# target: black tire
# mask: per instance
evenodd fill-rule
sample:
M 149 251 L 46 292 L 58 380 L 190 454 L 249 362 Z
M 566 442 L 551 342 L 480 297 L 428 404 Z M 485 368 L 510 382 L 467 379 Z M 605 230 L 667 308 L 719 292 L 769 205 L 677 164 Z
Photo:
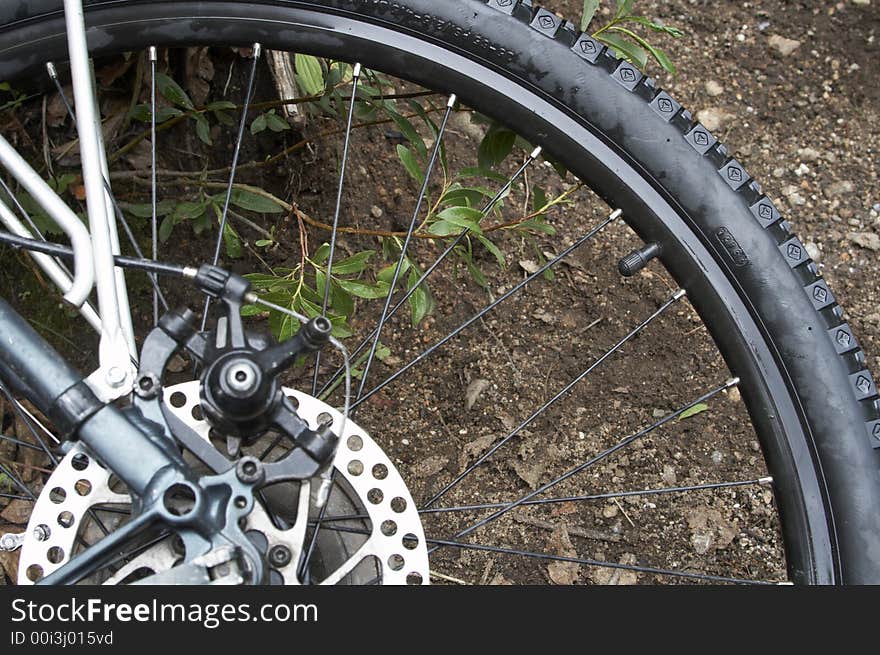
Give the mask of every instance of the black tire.
M 554 14 L 532 6 L 531 0 L 342 0 L 166 3 L 105 1 L 88 2 L 88 20 L 101 26 L 90 33 L 99 51 L 147 46 L 155 39 L 167 44 L 208 42 L 215 26 L 227 42 L 245 45 L 257 40 L 272 48 L 295 42 L 304 51 L 367 63 L 376 56 L 380 35 L 387 52 L 381 68 L 438 90 L 454 92 L 474 108 L 507 121 L 533 143 L 542 144 L 613 206 L 622 208 L 632 227 L 646 240 L 664 244 L 663 263 L 686 289 L 732 369 L 743 380 L 742 391 L 776 482 L 791 577 L 798 583 L 880 583 L 880 401 L 864 357 L 833 296 L 789 226 L 744 168 L 682 107 L 637 70 Z M 47 58 L 64 58 L 63 22 L 57 0 L 41 0 L 0 6 L 0 80 L 35 73 Z M 497 85 L 494 93 L 467 79 L 476 71 Z M 323 37 L 332 29 L 348 34 L 341 45 Z

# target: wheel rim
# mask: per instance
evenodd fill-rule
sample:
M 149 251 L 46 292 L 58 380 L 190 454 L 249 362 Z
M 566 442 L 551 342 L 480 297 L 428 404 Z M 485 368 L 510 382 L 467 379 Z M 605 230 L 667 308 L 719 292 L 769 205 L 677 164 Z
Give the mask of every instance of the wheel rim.
M 761 436 L 776 483 L 795 485 L 779 494 L 790 573 L 796 581 L 823 582 L 835 580 L 837 571 L 820 482 L 816 477 L 797 409 L 787 393 L 787 384 L 777 369 L 757 363 L 773 361 L 773 353 L 744 303 L 705 248 L 668 201 L 630 167 L 628 162 L 560 109 L 470 61 L 449 56 L 445 66 L 428 62 L 436 55 L 435 46 L 374 26 L 312 11 L 274 10 L 273 20 L 296 26 L 296 38 L 303 51 L 316 53 L 327 30 L 343 30 L 356 24 L 362 33 L 353 49 L 351 43 L 324 49 L 319 54 L 332 57 L 355 54 L 368 66 L 371 59 L 404 65 L 388 53 L 404 50 L 410 54 L 405 66 L 411 71 L 414 58 L 425 65 L 423 77 L 443 86 L 443 90 L 465 89 L 460 95 L 475 107 L 503 107 L 513 119 L 540 100 L 540 119 L 533 122 L 530 136 L 542 134 L 542 143 L 573 170 L 603 189 L 614 206 L 624 208 L 628 224 L 647 242 L 658 241 L 664 244 L 666 268 L 688 287 L 694 307 L 706 321 L 728 361 L 735 362 L 735 373 L 744 380 L 743 395 L 749 407 L 775 407 L 776 422 L 767 421 L 765 412 L 752 415 Z M 150 18 L 133 19 L 131 10 L 126 12 L 127 20 L 139 24 L 138 37 L 146 47 L 152 38 L 161 45 L 183 39 L 200 40 L 177 21 L 173 28 L 150 7 Z M 263 21 L 240 15 L 241 8 L 224 6 L 215 24 L 234 22 L 239 43 L 260 40 L 268 46 L 273 44 Z M 132 29 L 117 18 L 119 13 L 111 9 L 93 15 L 95 20 L 111 26 L 106 33 Z M 475 79 L 498 90 L 479 99 Z M 40 43 L 59 42 L 58 30 L 42 25 L 43 34 L 55 34 Z M 611 169 L 631 171 L 614 178 L 623 184 L 608 181 Z M 583 162 L 580 148 L 589 143 L 590 158 Z M 699 280 L 693 273 L 702 265 L 709 269 Z M 172 10 L 177 16 L 186 15 L 187 5 Z M 745 356 L 748 350 L 758 350 L 759 357 Z M 26 59 L 12 56 L 11 60 L 23 65 Z M 371 52 L 365 52 L 363 42 L 369 42 Z M 571 150 L 579 142 L 577 154 Z

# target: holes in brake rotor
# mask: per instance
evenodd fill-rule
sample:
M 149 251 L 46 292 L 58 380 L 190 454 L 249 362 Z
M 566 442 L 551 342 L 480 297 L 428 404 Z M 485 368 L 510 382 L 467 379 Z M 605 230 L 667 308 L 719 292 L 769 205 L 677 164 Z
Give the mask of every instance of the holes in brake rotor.
M 59 564 L 63 562 L 65 555 L 64 550 L 60 547 L 54 546 L 49 548 L 46 556 L 49 562 L 55 564 Z
M 90 460 L 88 456 L 82 453 L 78 453 L 72 457 L 71 464 L 72 468 L 77 471 L 82 471 L 86 469 L 90 464 Z
M 169 401 L 172 406 L 179 409 L 186 405 L 187 399 L 186 395 L 183 393 L 178 391 L 171 394 Z
M 59 513 L 57 517 L 57 521 L 59 525 L 65 528 L 70 528 L 75 522 L 75 517 L 70 511 L 64 511 Z

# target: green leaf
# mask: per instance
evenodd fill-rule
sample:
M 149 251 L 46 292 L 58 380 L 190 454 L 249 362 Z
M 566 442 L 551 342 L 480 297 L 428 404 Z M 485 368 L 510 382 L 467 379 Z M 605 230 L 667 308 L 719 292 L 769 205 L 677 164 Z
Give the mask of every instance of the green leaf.
M 674 38 L 680 38 L 684 36 L 684 32 L 675 27 L 662 25 L 656 23 L 648 18 L 641 16 L 628 16 L 621 22 L 631 22 L 639 24 L 657 32 L 666 34 Z
M 331 304 L 335 312 L 345 317 L 351 316 L 354 311 L 354 300 L 352 296 L 339 286 L 335 280 L 331 282 Z
M 338 262 L 334 263 L 332 271 L 334 275 L 345 275 L 361 273 L 366 269 L 369 261 L 376 251 L 372 250 L 367 250 L 356 254 Z
M 283 213 L 285 209 L 272 199 L 256 193 L 240 188 L 234 188 L 231 195 L 231 203 L 236 206 L 243 209 L 259 213 Z
M 463 187 L 455 184 L 441 199 L 441 205 L 458 206 L 477 207 L 485 204 L 485 198 L 490 199 L 494 197 L 494 193 L 484 187 Z
M 411 311 L 411 318 L 413 327 L 417 327 L 432 309 L 432 301 L 424 286 L 420 285 L 412 294 L 409 299 L 409 303 Z M 415 269 L 410 271 L 408 286 L 408 290 L 412 289 L 420 278 Z
M 545 208 L 548 203 L 548 199 L 546 193 L 543 188 L 536 186 L 533 190 L 532 211 L 536 212 Z
M 322 264 L 326 262 L 329 255 L 330 249 L 330 245 L 324 242 L 318 249 L 312 257 L 312 261 L 317 264 Z
M 599 6 L 599 0 L 584 0 L 581 24 L 581 30 L 585 32 L 592 21 Z
M 503 162 L 510 154 L 514 146 L 517 135 L 513 132 L 504 128 L 492 128 L 486 135 L 480 144 L 478 150 L 478 157 L 480 168 L 492 168 Z
M 142 204 L 127 205 L 123 208 L 131 214 L 139 218 L 152 218 L 152 203 L 144 203 Z M 172 212 L 176 205 L 174 200 L 165 199 L 157 203 L 157 216 L 164 216 Z
M 295 54 L 295 66 L 297 73 L 297 80 L 301 89 L 308 95 L 313 96 L 323 95 L 325 88 L 325 82 L 323 70 L 320 62 L 316 57 L 302 54 Z
M 184 90 L 172 79 L 163 73 L 158 73 L 156 77 L 157 88 L 161 95 L 175 105 L 183 107 L 190 110 L 194 109 L 194 105 Z
M 172 216 L 176 222 L 195 219 L 205 214 L 207 207 L 207 201 L 197 202 L 184 201 L 176 204 Z
M 255 246 L 263 248 L 263 247 L 267 247 L 271 246 L 275 243 L 273 240 L 267 239 L 260 239 L 256 241 L 255 242 Z
M 149 104 L 140 104 L 133 106 L 129 113 L 130 118 L 137 121 L 147 123 L 151 122 L 151 108 Z M 159 107 L 157 111 L 156 121 L 157 125 L 163 123 L 172 118 L 182 115 L 182 111 L 173 107 Z
M 210 111 L 227 110 L 231 110 L 236 109 L 236 105 L 229 101 L 222 100 L 220 101 L 216 101 L 208 104 L 205 108 Z
M 500 267 L 503 268 L 506 266 L 506 260 L 505 256 L 499 248 L 494 243 L 484 236 L 480 235 L 477 235 L 477 239 L 485 246 L 490 253 L 494 255 Z
M 394 277 L 394 274 L 399 264 L 395 263 L 385 267 L 378 272 L 376 276 L 378 281 L 382 282 L 390 287 L 390 285 Z M 405 258 L 401 267 L 400 277 L 404 276 L 412 266 L 412 264 L 408 258 Z
M 632 10 L 633 0 L 617 0 L 618 8 L 615 17 L 620 18 L 626 16 L 630 14 Z
M 250 129 L 251 134 L 254 135 L 264 131 L 267 129 L 267 121 L 266 114 L 260 114 L 252 123 Z
M 483 234 L 478 222 L 483 218 L 483 212 L 467 207 L 450 207 L 437 214 L 438 219 L 478 234 Z
M 199 139 L 207 145 L 213 145 L 213 141 L 210 134 L 210 125 L 207 119 L 201 114 L 197 114 L 193 116 L 196 123 L 196 132 Z
M 227 222 L 224 228 L 223 236 L 226 248 L 226 252 L 228 257 L 235 259 L 241 258 L 243 255 L 243 248 L 241 240 L 239 236 L 231 225 Z
M 536 218 L 520 223 L 517 227 L 518 230 L 532 230 L 547 234 L 552 236 L 556 234 L 556 229 L 552 226 Z
M 640 69 L 644 69 L 647 64 L 648 56 L 647 52 L 640 46 L 624 39 L 620 35 L 607 32 L 596 36 L 596 39 L 615 49 L 619 55 Z
M 374 286 L 362 282 L 350 280 L 340 279 L 336 281 L 342 289 L 352 295 L 360 298 L 371 299 L 383 298 L 387 296 L 390 286 L 389 284 L 381 281 Z
M 167 216 L 160 224 L 158 232 L 158 237 L 161 242 L 166 242 L 170 236 L 176 222 L 172 216 Z
M 270 130 L 276 133 L 291 129 L 289 124 L 275 113 L 273 108 L 266 116 L 267 124 Z
M 424 184 L 425 175 L 411 150 L 402 144 L 397 144 L 397 152 L 400 159 L 410 176 L 420 185 Z
M 679 415 L 678 420 L 681 420 L 689 418 L 706 411 L 709 409 L 709 406 L 703 403 L 697 403 L 683 412 Z
M 386 107 L 386 113 L 390 116 L 397 126 L 400 131 L 413 146 L 418 154 L 423 158 L 427 158 L 427 149 L 421 136 L 409 120 L 395 111 L 391 107 Z
M 666 53 L 652 45 L 642 37 L 634 32 L 625 28 L 617 27 L 612 27 L 613 30 L 627 36 L 649 52 L 664 69 L 673 74 L 677 74 L 674 66 Z M 647 57 L 644 64 L 647 65 Z

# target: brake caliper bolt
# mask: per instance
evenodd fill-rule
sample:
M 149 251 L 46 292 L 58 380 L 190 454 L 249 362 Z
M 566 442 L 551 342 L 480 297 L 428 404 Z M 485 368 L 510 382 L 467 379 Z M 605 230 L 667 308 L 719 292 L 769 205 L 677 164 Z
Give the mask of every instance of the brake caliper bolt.
M 264 474 L 264 470 L 261 461 L 254 457 L 249 456 L 240 459 L 236 467 L 236 473 L 239 480 L 245 484 L 255 484 L 261 481 Z
M 292 558 L 292 554 L 289 548 L 283 545 L 276 545 L 270 549 L 268 556 L 271 565 L 277 568 L 281 568 L 290 564 Z
M 154 374 L 148 373 L 138 378 L 134 387 L 135 394 L 139 397 L 145 399 L 152 399 L 157 395 L 160 385 L 159 381 Z
M 109 385 L 114 388 L 119 388 L 124 384 L 127 377 L 125 370 L 114 366 L 109 369 L 106 374 L 106 380 Z

